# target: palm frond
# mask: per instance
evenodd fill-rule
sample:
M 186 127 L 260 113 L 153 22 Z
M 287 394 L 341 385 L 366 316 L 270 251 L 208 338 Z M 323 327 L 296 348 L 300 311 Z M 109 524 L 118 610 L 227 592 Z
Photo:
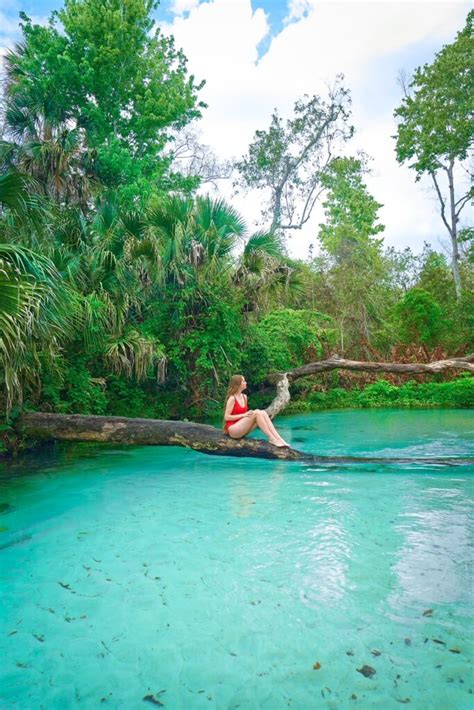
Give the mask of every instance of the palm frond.
M 265 232 L 261 231 L 250 236 L 244 247 L 244 258 L 257 253 L 260 255 L 263 254 L 279 259 L 283 258 L 284 256 L 279 239 L 271 232 Z
M 72 336 L 74 326 L 72 316 L 75 310 L 75 298 L 52 263 L 46 258 L 16 244 L 0 244 L 0 363 L 5 373 L 5 384 L 7 392 L 7 407 L 11 407 L 14 398 L 21 399 L 21 377 L 26 365 L 26 356 L 34 353 L 38 344 L 42 342 L 46 343 L 58 339 L 65 341 Z
M 29 197 L 27 187 L 28 182 L 25 176 L 13 171 L 8 172 L 0 175 L 0 205 L 20 214 L 24 214 L 28 208 L 28 201 Z
M 145 336 L 134 330 L 130 330 L 121 336 L 110 340 L 105 353 L 106 360 L 110 367 L 118 374 L 123 374 L 130 378 L 134 377 L 138 380 L 144 380 L 151 369 L 156 365 L 157 371 L 157 379 L 164 378 L 164 371 L 165 357 L 161 346 L 155 338 Z

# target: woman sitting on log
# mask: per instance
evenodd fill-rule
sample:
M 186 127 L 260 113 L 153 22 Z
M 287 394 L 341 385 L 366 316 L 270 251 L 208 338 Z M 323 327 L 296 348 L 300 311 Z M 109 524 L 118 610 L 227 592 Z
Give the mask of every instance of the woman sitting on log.
M 243 438 L 257 427 L 261 429 L 268 438 L 270 443 L 278 447 L 290 446 L 277 432 L 267 412 L 263 410 L 248 410 L 247 397 L 243 392 L 247 387 L 247 383 L 245 379 L 242 375 L 235 375 L 231 377 L 225 401 L 224 426 L 224 432 L 232 438 L 237 439 Z

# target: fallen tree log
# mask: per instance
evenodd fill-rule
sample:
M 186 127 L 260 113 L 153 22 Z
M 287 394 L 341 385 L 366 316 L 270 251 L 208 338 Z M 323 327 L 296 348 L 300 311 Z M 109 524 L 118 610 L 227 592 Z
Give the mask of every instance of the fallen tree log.
M 132 445 L 158 445 L 186 447 L 207 454 L 252 457 L 328 465 L 335 465 L 359 463 L 394 464 L 419 464 L 454 465 L 474 463 L 474 459 L 448 458 L 390 458 L 335 456 L 320 456 L 285 447 L 279 448 L 261 439 L 248 439 L 234 440 L 227 436 L 220 430 L 212 426 L 190 422 L 147 419 L 134 419 L 123 417 L 109 417 L 90 415 L 69 415 L 49 413 L 32 412 L 23 414 L 17 421 L 15 428 L 21 434 L 31 439 L 46 441 L 56 440 L 73 441 L 103 442 Z
M 275 398 L 266 410 L 272 419 L 287 406 L 291 399 L 290 388 L 291 383 L 300 378 L 309 376 L 336 369 L 345 369 L 355 371 L 406 374 L 434 374 L 449 369 L 474 372 L 474 353 L 462 357 L 449 359 L 428 363 L 410 363 L 376 362 L 354 361 L 341 358 L 336 354 L 325 360 L 312 362 L 299 367 L 285 373 L 272 373 L 267 376 L 267 380 L 276 386 L 277 393 Z
M 180 421 L 88 415 L 67 415 L 51 413 L 32 412 L 23 414 L 17 421 L 15 428 L 19 433 L 31 439 L 41 440 L 91 441 L 135 445 L 158 445 L 187 447 L 204 453 L 239 456 L 250 456 L 273 459 L 300 460 L 303 454 L 287 447 L 279 448 L 262 439 L 247 439 L 236 440 L 224 434 L 222 430 L 209 425 Z
M 290 382 L 302 377 L 336 369 L 346 369 L 356 371 L 389 373 L 402 374 L 434 374 L 449 369 L 474 372 L 474 352 L 463 357 L 447 359 L 428 363 L 406 363 L 384 362 L 355 361 L 341 358 L 336 354 L 326 360 L 309 363 L 294 369 L 286 373 Z

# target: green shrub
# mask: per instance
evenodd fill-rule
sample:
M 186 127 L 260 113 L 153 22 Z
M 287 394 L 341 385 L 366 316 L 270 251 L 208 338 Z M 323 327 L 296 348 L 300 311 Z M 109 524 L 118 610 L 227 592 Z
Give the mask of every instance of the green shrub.
M 72 365 L 65 366 L 61 373 L 48 371 L 44 374 L 41 398 L 41 407 L 62 413 L 103 414 L 107 411 L 107 397 L 104 380 L 100 378 L 94 378 L 83 361 L 79 359 Z
M 242 361 L 242 366 L 249 381 L 253 383 L 261 383 L 269 372 L 276 371 L 286 371 L 310 361 L 319 359 L 323 352 L 323 341 L 327 334 L 328 317 L 315 311 L 305 310 L 281 309 L 268 314 L 258 322 L 249 326 Z
M 460 407 L 465 408 L 474 407 L 474 378 L 468 374 L 447 382 L 438 382 L 420 383 L 413 381 L 409 381 L 400 386 L 393 385 L 385 380 L 380 380 L 361 389 L 357 388 L 346 390 L 336 387 L 327 391 L 313 391 L 306 396 L 291 402 L 286 412 L 306 411 L 304 404 L 311 411 L 323 409 L 340 408 L 399 407 Z
M 420 288 L 412 288 L 394 308 L 394 315 L 400 340 L 404 343 L 422 345 L 433 347 L 442 341 L 443 335 L 449 330 L 449 324 L 441 307 L 431 294 Z

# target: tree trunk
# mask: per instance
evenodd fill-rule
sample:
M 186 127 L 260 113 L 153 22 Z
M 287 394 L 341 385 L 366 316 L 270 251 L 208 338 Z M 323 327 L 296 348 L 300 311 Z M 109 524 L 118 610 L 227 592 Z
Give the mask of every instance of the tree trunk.
M 281 223 L 281 206 L 282 188 L 279 186 L 274 189 L 272 222 L 270 227 L 270 231 L 274 234 L 279 234 L 280 227 Z
M 462 288 L 459 265 L 460 261 L 459 247 L 457 237 L 457 223 L 458 219 L 456 213 L 456 205 L 455 198 L 453 168 L 454 164 L 452 160 L 447 171 L 448 177 L 450 208 L 450 217 L 451 225 L 450 234 L 452 245 L 452 268 L 455 287 L 456 297 L 459 300 Z
M 288 448 L 279 448 L 261 439 L 247 439 L 235 440 L 213 426 L 189 422 L 165 420 L 87 415 L 66 415 L 51 413 L 32 412 L 21 415 L 15 427 L 17 431 L 30 439 L 46 440 L 90 441 L 138 445 L 155 445 L 180 446 L 210 454 L 241 456 L 250 456 L 273 459 L 300 460 L 306 455 Z
M 354 361 L 341 358 L 336 354 L 326 360 L 309 363 L 294 369 L 286 373 L 271 373 L 266 379 L 277 387 L 277 395 L 270 405 L 267 410 L 270 416 L 274 417 L 287 406 L 291 398 L 289 387 L 292 382 L 299 378 L 308 376 L 335 369 L 345 369 L 354 371 L 375 372 L 383 372 L 401 374 L 434 374 L 449 369 L 474 372 L 474 354 L 470 354 L 463 357 L 450 359 L 428 363 L 391 363 Z
M 457 225 L 459 213 L 465 203 L 463 197 L 460 201 L 461 205 L 458 211 L 456 211 L 456 206 L 454 186 L 454 162 L 452 159 L 447 167 L 441 166 L 447 175 L 450 206 L 450 210 L 449 219 L 446 213 L 446 201 L 442 194 L 436 173 L 432 171 L 430 172 L 440 205 L 440 211 L 442 220 L 450 236 L 452 247 L 452 258 L 451 262 L 455 288 L 456 298 L 459 299 L 461 295 L 461 282 L 459 266 L 460 258 L 457 236 Z

